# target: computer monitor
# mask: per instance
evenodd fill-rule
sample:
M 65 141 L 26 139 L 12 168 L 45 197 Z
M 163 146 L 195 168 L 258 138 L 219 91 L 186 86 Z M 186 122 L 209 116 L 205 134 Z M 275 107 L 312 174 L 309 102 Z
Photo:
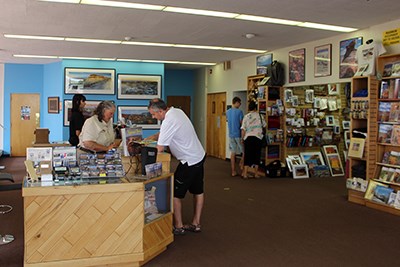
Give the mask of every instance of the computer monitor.
M 141 148 L 141 165 L 142 175 L 146 175 L 145 165 L 150 164 L 156 163 L 157 153 L 158 152 L 156 147 L 149 147 L 145 146 Z

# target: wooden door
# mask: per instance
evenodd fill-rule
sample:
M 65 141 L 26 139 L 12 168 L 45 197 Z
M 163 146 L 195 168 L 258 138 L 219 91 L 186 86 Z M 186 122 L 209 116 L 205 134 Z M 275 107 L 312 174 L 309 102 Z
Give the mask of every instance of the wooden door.
M 207 99 L 207 154 L 219 158 L 224 159 L 226 158 L 226 154 L 225 150 L 226 148 L 225 144 L 226 140 L 226 93 L 217 93 L 215 94 L 208 94 Z
M 40 126 L 40 94 L 11 94 L 11 132 L 10 136 L 11 152 L 11 156 L 26 156 L 26 148 L 32 146 L 34 139 L 34 130 Z
M 189 96 L 167 96 L 167 104 L 169 107 L 172 106 L 182 109 L 189 118 L 190 118 L 191 112 L 190 113 L 191 105 L 191 97 Z

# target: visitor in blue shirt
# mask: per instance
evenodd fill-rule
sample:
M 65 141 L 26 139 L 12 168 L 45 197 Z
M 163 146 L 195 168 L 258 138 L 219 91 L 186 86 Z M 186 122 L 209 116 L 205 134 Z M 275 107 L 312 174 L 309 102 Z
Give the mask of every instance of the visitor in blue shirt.
M 232 108 L 226 111 L 226 116 L 228 124 L 229 134 L 229 148 L 231 152 L 230 161 L 231 159 L 231 175 L 235 177 L 238 173 L 236 170 L 236 155 L 240 155 L 243 152 L 241 140 L 241 125 L 243 118 L 243 112 L 239 108 L 241 105 L 241 99 L 238 97 L 234 97 L 232 101 Z M 243 154 L 242 157 L 243 160 Z M 242 159 L 241 162 L 242 164 Z

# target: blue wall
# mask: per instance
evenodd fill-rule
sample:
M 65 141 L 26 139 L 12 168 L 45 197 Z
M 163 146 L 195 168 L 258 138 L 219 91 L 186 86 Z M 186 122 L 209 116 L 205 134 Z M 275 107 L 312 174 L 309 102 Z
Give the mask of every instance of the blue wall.
M 64 71 L 65 67 L 76 68 L 99 68 L 116 69 L 116 75 L 115 80 L 117 89 L 117 74 L 137 74 L 162 75 L 162 98 L 165 99 L 169 95 L 187 95 L 191 96 L 193 108 L 194 82 L 194 72 L 190 70 L 164 70 L 164 64 L 153 63 L 120 62 L 110 61 L 64 60 L 60 62 L 42 65 L 26 64 L 5 64 L 4 83 L 4 125 L 6 129 L 4 132 L 4 153 L 9 155 L 10 151 L 10 93 L 39 93 L 41 98 L 41 109 L 40 113 L 41 121 L 41 127 L 50 129 L 50 141 L 68 140 L 69 136 L 68 127 L 64 126 L 63 120 L 64 116 L 64 100 L 71 100 L 73 96 L 64 94 Z M 148 100 L 118 100 L 117 92 L 113 95 L 85 95 L 88 100 L 113 100 L 117 106 L 121 105 L 126 106 L 148 106 Z M 59 114 L 49 114 L 47 111 L 47 97 L 59 97 L 62 104 L 62 109 Z M 152 130 L 144 130 L 145 137 L 159 131 L 151 129 Z M 117 111 L 114 117 L 114 121 L 117 121 Z
M 193 70 L 165 70 L 165 87 L 167 88 L 166 92 L 165 99 L 169 96 L 190 96 L 191 100 L 191 109 L 190 114 L 194 114 L 193 110 L 194 88 L 194 79 L 195 75 Z

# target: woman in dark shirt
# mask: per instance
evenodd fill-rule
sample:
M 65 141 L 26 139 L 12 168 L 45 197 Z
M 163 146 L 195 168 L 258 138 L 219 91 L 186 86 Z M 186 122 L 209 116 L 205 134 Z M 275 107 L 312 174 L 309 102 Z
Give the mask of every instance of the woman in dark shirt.
M 71 145 L 76 146 L 79 144 L 79 136 L 85 121 L 83 114 L 83 109 L 85 105 L 86 97 L 83 95 L 79 94 L 75 94 L 72 100 L 72 111 L 70 119 L 69 131 L 70 135 L 69 141 Z

